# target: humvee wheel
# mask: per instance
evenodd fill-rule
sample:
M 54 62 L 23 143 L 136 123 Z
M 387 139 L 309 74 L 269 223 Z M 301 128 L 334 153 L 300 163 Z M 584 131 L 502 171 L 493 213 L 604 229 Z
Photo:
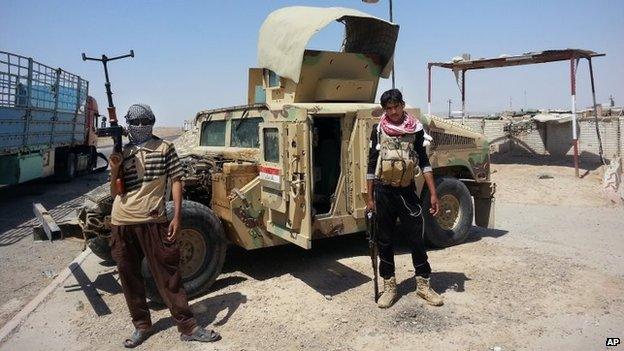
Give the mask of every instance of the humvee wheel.
M 204 260 L 207 254 L 207 246 L 200 232 L 195 229 L 187 229 L 180 230 L 179 244 L 180 250 L 180 270 L 183 277 L 188 277 L 196 275 L 200 271 L 203 266 Z
M 441 228 L 445 230 L 450 230 L 456 226 L 460 218 L 459 215 L 460 207 L 459 200 L 454 195 L 450 194 L 446 194 L 439 198 L 439 207 L 440 213 L 436 219 Z
M 423 191 L 423 207 L 425 215 L 426 235 L 427 240 L 435 247 L 446 247 L 462 243 L 467 237 L 472 224 L 473 212 L 473 208 L 472 199 L 468 189 L 462 182 L 457 179 L 448 177 L 436 179 L 436 190 L 438 195 L 440 212 L 437 217 L 432 217 L 427 210 L 430 208 L 430 199 L 428 191 Z
M 180 249 L 180 270 L 183 284 L 189 299 L 199 296 L 207 292 L 220 273 L 224 263 L 227 245 L 224 230 L 220 220 L 211 209 L 206 206 L 196 202 L 184 200 L 182 204 L 182 226 L 177 238 Z M 146 281 L 146 294 L 153 302 L 163 303 L 155 284 L 146 261 L 144 258 L 142 271 Z M 173 217 L 173 202 L 168 202 L 166 207 L 169 220 Z

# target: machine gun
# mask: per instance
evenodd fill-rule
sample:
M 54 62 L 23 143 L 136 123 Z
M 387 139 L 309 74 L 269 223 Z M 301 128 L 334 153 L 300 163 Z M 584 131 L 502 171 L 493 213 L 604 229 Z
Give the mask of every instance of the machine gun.
M 376 216 L 374 211 L 367 211 L 366 213 L 367 237 L 369 245 L 369 252 L 371 257 L 373 272 L 374 298 L 375 304 L 377 301 L 379 296 L 378 279 L 378 263 L 377 259 L 378 251 L 376 235 L 377 228 L 376 225 Z
M 114 144 L 113 148 L 115 153 L 122 153 L 122 136 L 124 133 L 124 128 L 118 124 L 115 107 L 113 103 L 111 87 L 108 74 L 107 63 L 110 61 L 116 60 L 128 57 L 134 57 L 134 53 L 131 49 L 129 54 L 109 58 L 104 54 L 99 58 L 87 57 L 83 52 L 82 56 L 83 61 L 91 60 L 102 62 L 106 80 L 105 85 L 108 102 L 109 127 L 105 127 L 105 122 L 101 127 L 97 129 L 96 134 L 100 137 L 110 136 L 113 140 Z M 118 194 L 125 194 L 125 186 L 123 182 L 123 166 L 115 179 L 115 186 Z

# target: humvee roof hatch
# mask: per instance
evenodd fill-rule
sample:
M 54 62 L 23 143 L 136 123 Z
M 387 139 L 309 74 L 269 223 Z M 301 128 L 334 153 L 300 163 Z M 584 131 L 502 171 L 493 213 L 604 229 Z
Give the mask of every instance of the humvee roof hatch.
M 271 70 L 280 76 L 291 79 L 296 83 L 299 83 L 301 68 L 307 44 L 315 34 L 334 21 L 342 22 L 345 26 L 345 35 L 343 43 L 343 52 L 349 53 L 370 54 L 378 56 L 382 67 L 381 76 L 387 79 L 392 69 L 394 49 L 398 34 L 399 26 L 356 10 L 338 7 L 322 8 L 295 6 L 281 9 L 270 14 L 264 22 L 260 30 L 258 46 L 258 62 L 260 66 Z

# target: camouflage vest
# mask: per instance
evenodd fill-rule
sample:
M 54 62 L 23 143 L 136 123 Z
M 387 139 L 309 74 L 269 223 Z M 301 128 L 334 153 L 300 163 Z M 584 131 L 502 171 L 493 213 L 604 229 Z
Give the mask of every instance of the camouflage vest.
M 400 136 L 394 137 L 387 135 L 379 125 L 377 129 L 379 155 L 377 161 L 375 175 L 384 185 L 390 185 L 394 187 L 404 187 L 409 186 L 420 172 L 417 153 L 414 149 L 415 138 L 415 134 L 407 134 Z

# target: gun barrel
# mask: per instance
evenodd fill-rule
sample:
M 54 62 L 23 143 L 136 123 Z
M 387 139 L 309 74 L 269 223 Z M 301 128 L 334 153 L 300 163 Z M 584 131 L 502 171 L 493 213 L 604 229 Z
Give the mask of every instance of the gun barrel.
M 377 302 L 379 296 L 378 279 L 378 263 L 377 259 L 378 251 L 376 240 L 376 228 L 375 215 L 373 211 L 367 211 L 366 214 L 367 234 L 369 245 L 369 250 L 373 272 L 374 296 L 374 301 Z

